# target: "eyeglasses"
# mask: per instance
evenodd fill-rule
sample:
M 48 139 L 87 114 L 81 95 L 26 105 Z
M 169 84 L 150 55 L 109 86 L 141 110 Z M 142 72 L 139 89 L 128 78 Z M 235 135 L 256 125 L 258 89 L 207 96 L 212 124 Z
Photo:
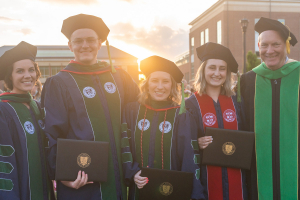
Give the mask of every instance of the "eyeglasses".
M 74 45 L 81 46 L 85 43 L 84 42 L 85 40 L 88 45 L 95 45 L 97 43 L 98 39 L 99 38 L 79 38 L 77 39 L 76 39 L 72 41 L 71 41 Z

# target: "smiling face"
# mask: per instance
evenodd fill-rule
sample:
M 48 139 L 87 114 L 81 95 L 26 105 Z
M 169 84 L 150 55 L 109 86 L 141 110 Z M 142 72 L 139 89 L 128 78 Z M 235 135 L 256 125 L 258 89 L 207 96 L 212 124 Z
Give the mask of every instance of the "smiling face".
M 227 69 L 227 64 L 225 61 L 217 59 L 208 59 L 204 70 L 204 74 L 207 85 L 207 88 L 205 89 L 209 89 L 209 87 L 217 87 L 221 88 L 221 87 L 224 83 L 226 81 Z
M 37 75 L 34 64 L 31 60 L 27 59 L 26 60 L 22 60 L 18 61 L 13 64 L 13 68 L 11 76 L 12 83 L 13 87 L 11 92 L 14 93 L 20 94 L 24 94 L 31 91 L 35 84 L 37 77 Z
M 70 40 L 68 44 L 69 48 L 73 52 L 75 57 L 75 61 L 88 65 L 95 64 L 97 61 L 97 54 L 101 47 L 101 41 L 98 37 L 95 31 L 91 29 L 78 29 L 72 33 Z
M 157 71 L 150 74 L 148 84 L 149 94 L 152 100 L 159 101 L 167 101 L 169 96 L 170 96 L 172 84 L 171 76 L 169 73 L 161 71 Z
M 259 41 L 258 44 L 260 55 L 262 59 L 265 63 L 267 67 L 273 70 L 279 69 L 281 67 L 285 64 L 286 56 L 286 47 L 285 42 L 282 38 L 277 31 L 272 30 L 268 30 L 261 33 L 259 37 Z

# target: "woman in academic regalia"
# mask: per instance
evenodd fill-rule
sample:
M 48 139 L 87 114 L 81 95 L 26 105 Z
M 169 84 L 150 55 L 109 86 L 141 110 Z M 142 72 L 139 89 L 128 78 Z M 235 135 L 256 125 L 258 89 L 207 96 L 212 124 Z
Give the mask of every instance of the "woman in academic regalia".
M 200 174 L 199 167 L 199 149 L 197 143 L 197 132 L 193 131 L 197 125 L 189 111 L 185 111 L 184 103 L 180 109 L 179 105 L 181 100 L 180 90 L 178 85 L 184 76 L 177 66 L 173 62 L 158 56 L 152 56 L 141 61 L 140 67 L 142 72 L 147 78 L 141 83 L 140 90 L 141 91 L 138 102 L 129 103 L 126 107 L 126 121 L 131 132 L 130 136 L 130 145 L 134 161 L 138 163 L 140 168 L 145 167 L 160 169 L 173 170 L 190 172 L 194 173 L 193 188 L 191 199 L 204 199 L 199 178 Z M 129 199 L 138 199 L 138 190 L 142 188 L 149 181 L 147 177 L 140 177 L 141 171 L 139 171 L 134 177 L 135 184 L 130 185 Z
M 197 55 L 202 62 L 197 72 L 194 86 L 196 91 L 190 98 L 186 100 L 186 107 L 192 110 L 198 125 L 198 142 L 201 150 L 205 149 L 214 139 L 210 136 L 205 136 L 205 128 L 207 127 L 227 129 L 238 130 L 242 129 L 243 112 L 241 102 L 240 100 L 231 89 L 231 72 L 236 73 L 238 68 L 238 65 L 229 49 L 219 44 L 209 42 L 197 48 Z M 245 180 L 245 175 L 243 170 L 223 167 L 200 165 L 201 173 L 200 179 L 205 191 L 206 199 L 213 200 L 242 200 L 247 199 Z
M 37 100 L 35 101 L 40 102 L 41 98 L 42 88 L 43 87 L 41 82 L 38 80 L 37 79 L 36 83 L 31 92 L 31 94 L 34 100 Z
M 54 199 L 53 188 L 51 182 L 47 174 L 47 166 L 45 158 L 45 149 L 47 141 L 43 131 L 44 126 L 43 119 L 43 112 L 37 103 L 32 98 L 30 92 L 40 76 L 40 72 L 35 60 L 37 49 L 36 47 L 25 42 L 21 42 L 15 47 L 5 52 L 0 59 L 0 80 L 4 80 L 6 87 L 11 91 L 0 94 L 0 199 L 15 200 L 47 200 Z

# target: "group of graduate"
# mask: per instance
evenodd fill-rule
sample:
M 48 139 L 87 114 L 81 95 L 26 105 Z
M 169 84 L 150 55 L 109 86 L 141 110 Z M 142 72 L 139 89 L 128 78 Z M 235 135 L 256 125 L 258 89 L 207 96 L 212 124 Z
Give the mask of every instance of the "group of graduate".
M 90 182 L 87 174 L 83 171 L 79 171 L 76 181 L 57 181 L 57 200 L 114 200 L 139 199 L 139 190 L 149 182 L 149 178 L 140 176 L 142 167 L 189 172 L 194 173 L 191 199 L 200 200 L 213 200 L 280 199 L 285 200 L 298 199 L 299 175 L 298 155 L 299 145 L 298 129 L 299 117 L 299 84 L 300 62 L 288 58 L 290 44 L 294 46 L 298 41 L 286 26 L 275 20 L 262 17 L 254 27 L 259 34 L 259 49 L 262 63 L 251 71 L 241 76 L 241 89 L 238 84 L 236 91 L 232 90 L 231 73 L 238 73 L 238 64 L 229 49 L 219 44 L 209 42 L 197 48 L 197 56 L 202 62 L 197 72 L 194 85 L 196 92 L 184 101 L 183 89 L 180 85 L 183 75 L 175 63 L 159 56 L 152 56 L 141 61 L 140 68 L 146 78 L 139 87 L 124 69 L 114 68 L 113 64 L 97 60 L 97 53 L 104 41 L 109 51 L 109 44 L 107 40 L 109 30 L 101 18 L 90 15 L 79 14 L 65 19 L 62 26 L 62 32 L 69 40 L 68 45 L 75 58 L 58 74 L 47 79 L 42 92 L 41 105 L 31 98 L 30 92 L 41 75 L 36 61 L 37 47 L 23 41 L 0 57 L 0 80 L 4 80 L 5 84 L 9 91 L 2 93 L 0 99 L 0 200 L 51 200 L 55 198 L 52 183 L 55 178 L 57 138 L 109 142 L 108 177 L 107 183 Z M 205 135 L 205 127 L 226 129 L 255 131 L 255 152 L 253 156 L 251 170 L 201 165 L 202 150 L 213 142 L 213 138 Z

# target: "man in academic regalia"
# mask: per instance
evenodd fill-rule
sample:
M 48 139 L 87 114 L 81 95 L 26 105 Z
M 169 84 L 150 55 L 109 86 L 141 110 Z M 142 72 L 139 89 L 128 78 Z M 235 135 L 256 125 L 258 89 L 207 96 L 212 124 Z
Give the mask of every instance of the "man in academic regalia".
M 46 133 L 49 138 L 49 145 L 50 149 L 49 162 L 51 169 L 51 178 L 54 179 L 55 175 L 57 139 L 61 138 L 102 141 L 109 142 L 108 181 L 104 183 L 95 182 L 93 183 L 88 182 L 88 177 L 83 171 L 79 171 L 77 179 L 73 182 L 63 181 L 57 183 L 57 195 L 58 199 L 87 200 L 123 200 L 127 199 L 127 192 L 125 184 L 125 180 L 132 177 L 137 171 L 127 171 L 132 164 L 132 156 L 130 152 L 129 147 L 120 145 L 129 140 L 124 133 L 127 129 L 125 124 L 121 124 L 121 115 L 125 104 L 132 101 L 136 101 L 139 89 L 136 84 L 130 76 L 123 69 L 114 68 L 110 59 L 110 64 L 97 61 L 97 52 L 105 40 L 110 58 L 109 47 L 107 36 L 110 31 L 100 17 L 81 14 L 67 18 L 63 23 L 62 32 L 69 40 L 68 45 L 70 49 L 74 54 L 75 60 L 73 60 L 60 72 L 46 81 L 43 91 L 42 98 L 42 103 L 47 114 L 45 120 L 46 125 L 45 129 Z
M 287 58 L 290 51 L 290 43 L 293 47 L 297 42 L 297 40 L 288 27 L 278 21 L 262 17 L 255 26 L 255 30 L 260 34 L 258 42 L 260 55 L 263 62 L 251 71 L 245 74 L 241 78 L 241 88 L 242 96 L 245 102 L 245 107 L 247 126 L 247 130 L 254 131 L 256 143 L 253 157 L 251 170 L 247 177 L 250 199 L 258 199 L 262 200 L 269 199 L 283 200 L 298 199 L 299 181 L 299 159 L 298 157 L 299 147 L 299 82 L 300 62 Z

